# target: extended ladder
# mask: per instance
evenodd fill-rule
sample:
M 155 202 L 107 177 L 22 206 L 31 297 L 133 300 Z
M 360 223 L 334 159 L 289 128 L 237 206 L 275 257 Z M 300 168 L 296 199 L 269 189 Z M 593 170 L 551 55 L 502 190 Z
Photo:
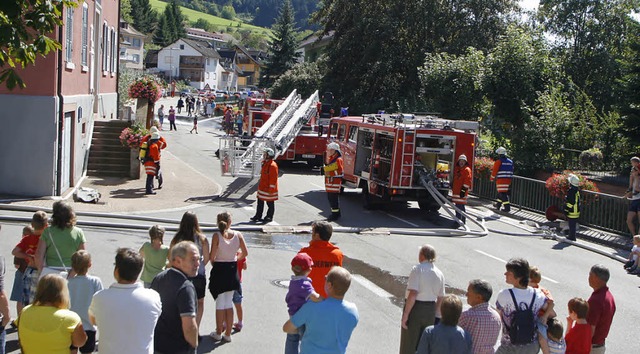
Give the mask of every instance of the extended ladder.
M 223 175 L 247 177 L 257 177 L 260 173 L 260 163 L 264 148 L 272 148 L 275 153 L 275 158 L 283 154 L 289 147 L 301 129 L 317 112 L 318 93 L 317 91 L 303 103 L 301 98 L 295 89 L 281 105 L 277 107 L 270 117 L 260 128 L 251 139 L 235 136 L 228 136 L 220 138 L 220 152 L 221 170 Z

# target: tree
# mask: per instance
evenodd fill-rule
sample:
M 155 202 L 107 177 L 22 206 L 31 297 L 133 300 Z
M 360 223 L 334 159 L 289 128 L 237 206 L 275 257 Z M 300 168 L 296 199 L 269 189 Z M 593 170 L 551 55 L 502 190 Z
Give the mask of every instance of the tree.
M 230 5 L 225 5 L 227 6 L 223 6 L 221 12 L 221 17 L 230 20 L 235 19 L 236 15 L 236 13 L 234 7 Z
M 296 64 L 293 68 L 289 70 L 278 78 L 272 86 L 270 92 L 271 97 L 286 97 L 295 89 L 297 89 L 297 93 L 303 97 L 307 97 L 320 88 L 321 83 L 326 65 L 326 57 L 321 57 L 319 60 L 309 63 L 308 62 Z
M 206 31 L 210 31 L 214 30 L 214 28 L 212 24 L 208 21 L 206 19 L 200 18 L 196 21 L 191 23 L 193 27 L 202 29 Z
M 132 10 L 131 4 L 131 0 L 120 0 L 120 10 L 121 18 L 128 23 L 133 23 L 133 18 L 131 14 Z
M 130 0 L 131 6 L 131 16 L 133 20 L 133 26 L 139 31 L 146 34 L 152 33 L 156 29 L 156 25 L 158 22 L 158 13 L 151 6 L 148 0 Z
M 45 56 L 51 51 L 61 49 L 61 44 L 54 39 L 50 37 L 56 27 L 63 25 L 63 7 L 77 7 L 76 1 L 64 0 L 53 2 L 45 0 L 14 0 L 14 1 L 0 1 L 0 84 L 4 83 L 11 90 L 17 87 L 23 88 L 27 86 L 15 70 L 19 68 L 23 68 L 29 65 L 33 65 L 38 55 Z
M 260 85 L 263 87 L 269 87 L 283 74 L 295 65 L 299 56 L 297 52 L 296 30 L 294 26 L 293 9 L 290 0 L 285 0 L 280 11 L 280 13 L 273 27 L 273 36 L 270 42 L 270 49 L 269 47 L 270 56 L 260 78 Z
M 160 18 L 158 25 L 154 34 L 154 43 L 164 47 L 178 40 L 178 39 L 186 37 L 186 31 L 184 25 L 184 18 L 179 7 L 176 2 L 176 0 L 172 0 L 165 8 L 163 14 Z
M 622 121 L 624 129 L 621 131 L 637 145 L 640 145 L 640 24 L 634 22 L 629 33 L 629 39 L 624 58 L 620 62 L 622 66 L 623 73 L 622 77 L 618 81 L 618 91 L 622 99 L 619 109 L 622 116 Z
M 592 97 L 594 102 L 599 109 L 608 111 L 618 102 L 614 94 L 615 81 L 620 78 L 621 73 L 618 61 L 621 57 L 628 31 L 629 25 L 635 21 L 630 18 L 631 13 L 640 11 L 640 0 L 541 0 L 539 10 L 539 20 L 543 25 L 545 30 L 552 34 L 556 40 L 556 45 L 561 55 L 566 72 L 578 86 L 584 90 Z

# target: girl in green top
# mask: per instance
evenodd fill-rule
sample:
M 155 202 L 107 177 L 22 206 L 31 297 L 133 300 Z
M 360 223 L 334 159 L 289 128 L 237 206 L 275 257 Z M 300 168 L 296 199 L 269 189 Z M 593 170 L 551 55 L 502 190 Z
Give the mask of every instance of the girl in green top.
M 144 266 L 141 279 L 144 283 L 144 288 L 149 288 L 154 277 L 166 268 L 169 251 L 169 247 L 163 244 L 163 238 L 165 230 L 162 226 L 154 225 L 149 230 L 150 241 L 144 243 L 139 252 L 144 259 Z

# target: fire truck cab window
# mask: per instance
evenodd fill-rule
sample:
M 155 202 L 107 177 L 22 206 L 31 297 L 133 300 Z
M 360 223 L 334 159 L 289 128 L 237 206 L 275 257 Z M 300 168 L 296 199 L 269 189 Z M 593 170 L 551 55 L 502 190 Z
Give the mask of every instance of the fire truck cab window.
M 357 126 L 351 126 L 349 130 L 349 135 L 348 140 L 351 142 L 356 142 L 357 130 Z
M 338 130 L 338 123 L 332 123 L 331 126 L 330 137 L 336 137 Z
M 339 140 L 344 140 L 346 131 L 346 124 L 340 124 L 337 136 L 338 141 Z

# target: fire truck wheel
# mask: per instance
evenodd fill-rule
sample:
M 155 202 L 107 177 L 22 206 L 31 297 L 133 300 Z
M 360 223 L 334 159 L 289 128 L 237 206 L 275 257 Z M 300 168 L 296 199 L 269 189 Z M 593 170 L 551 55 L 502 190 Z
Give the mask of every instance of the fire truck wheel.
M 374 200 L 375 196 L 373 196 L 369 193 L 368 186 L 366 185 L 362 187 L 363 203 L 363 207 L 368 210 L 373 210 L 376 206 L 376 204 Z
M 419 199 L 418 204 L 421 210 L 425 211 L 428 213 L 432 213 L 436 212 L 440 209 L 440 205 L 438 205 L 435 201 L 431 200 L 420 200 Z

